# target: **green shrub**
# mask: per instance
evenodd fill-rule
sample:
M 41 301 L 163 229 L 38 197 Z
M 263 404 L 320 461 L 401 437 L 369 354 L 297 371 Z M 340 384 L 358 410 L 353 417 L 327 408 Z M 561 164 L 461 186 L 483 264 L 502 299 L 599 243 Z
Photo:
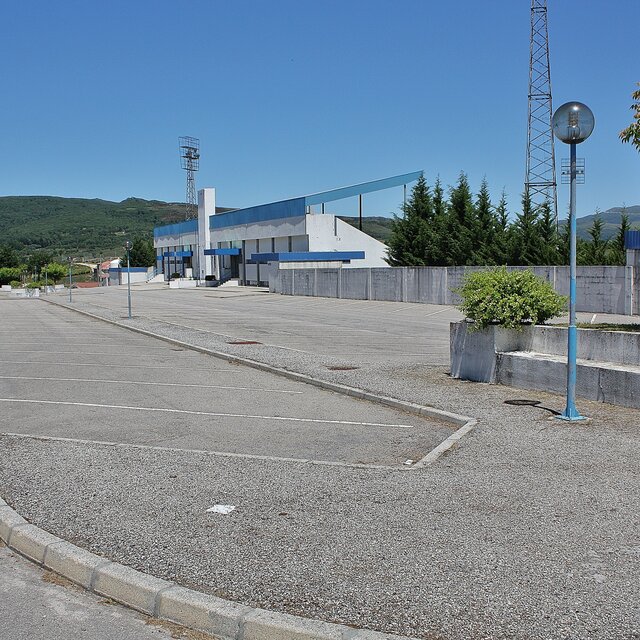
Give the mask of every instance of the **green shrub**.
M 9 284 L 12 288 L 21 288 L 22 286 L 21 282 L 18 280 L 13 280 L 9 282 Z
M 475 322 L 475 329 L 482 329 L 491 324 L 497 324 L 509 328 L 521 329 L 523 323 L 541 324 L 554 317 L 561 316 L 566 307 L 567 299 L 556 293 L 551 285 L 535 276 L 530 270 L 509 271 L 504 267 L 490 270 L 470 273 L 464 277 L 462 286 L 455 291 L 463 298 L 459 308 L 467 318 Z
M 173 279 L 177 279 L 182 278 L 182 274 L 178 272 L 175 272 L 171 274 L 170 278 Z
M 22 271 L 20 268 L 6 267 L 0 267 L 0 284 L 4 285 L 16 281 L 20 278 Z

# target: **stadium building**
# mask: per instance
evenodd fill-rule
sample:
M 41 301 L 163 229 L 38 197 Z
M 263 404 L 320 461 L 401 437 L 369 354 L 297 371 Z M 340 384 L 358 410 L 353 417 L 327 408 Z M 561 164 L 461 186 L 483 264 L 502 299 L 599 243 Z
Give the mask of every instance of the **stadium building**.
M 406 186 L 419 178 L 422 171 L 406 174 L 242 209 L 225 209 L 216 207 L 216 194 L 213 188 L 201 189 L 198 194 L 198 219 L 154 228 L 154 237 L 158 273 L 164 273 L 165 280 L 175 273 L 200 280 L 214 276 L 217 280 L 238 279 L 240 284 L 266 286 L 273 270 L 296 267 L 371 267 L 386 266 L 386 245 L 347 223 L 334 214 L 325 213 L 325 205 L 330 202 L 358 196 L 360 221 L 364 194 L 402 186 L 406 197 Z

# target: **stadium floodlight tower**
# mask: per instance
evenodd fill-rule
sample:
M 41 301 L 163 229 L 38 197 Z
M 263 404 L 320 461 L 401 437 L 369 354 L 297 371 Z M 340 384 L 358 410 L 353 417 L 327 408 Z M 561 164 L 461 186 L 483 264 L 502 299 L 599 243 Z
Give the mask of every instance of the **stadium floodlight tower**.
M 187 171 L 186 202 L 186 213 L 185 218 L 189 220 L 197 217 L 197 206 L 195 182 L 195 172 L 199 170 L 200 150 L 200 146 L 199 139 L 187 136 L 179 137 L 179 149 L 181 161 L 181 168 Z
M 547 15 L 547 0 L 531 0 L 531 25 L 528 104 L 528 128 L 525 191 L 529 196 L 533 205 L 537 207 L 546 203 L 550 205 L 553 216 L 557 224 L 557 189 L 555 165 L 554 140 L 551 123 L 552 103 Z

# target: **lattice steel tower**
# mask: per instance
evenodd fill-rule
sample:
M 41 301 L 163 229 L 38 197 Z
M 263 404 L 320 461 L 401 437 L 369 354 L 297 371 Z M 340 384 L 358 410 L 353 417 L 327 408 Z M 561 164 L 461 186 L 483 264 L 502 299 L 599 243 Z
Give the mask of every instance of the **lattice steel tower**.
M 531 0 L 531 28 L 529 78 L 527 158 L 525 187 L 534 205 L 540 205 L 548 201 L 551 205 L 553 217 L 557 220 L 557 194 L 554 143 L 551 120 L 552 116 L 552 103 L 547 16 L 547 0 Z
M 181 161 L 181 167 L 187 171 L 186 200 L 186 211 L 185 220 L 193 219 L 197 217 L 197 204 L 195 182 L 195 173 L 199 168 L 200 151 L 199 150 L 199 139 L 187 136 L 179 137 L 179 149 Z

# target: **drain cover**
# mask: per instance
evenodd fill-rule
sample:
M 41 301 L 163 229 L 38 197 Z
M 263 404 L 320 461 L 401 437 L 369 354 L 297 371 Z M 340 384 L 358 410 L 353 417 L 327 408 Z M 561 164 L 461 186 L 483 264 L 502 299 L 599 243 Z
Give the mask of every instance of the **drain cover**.
M 335 371 L 344 371 L 355 370 L 359 368 L 360 367 L 350 366 L 330 366 L 326 367 L 330 370 Z
M 257 341 L 245 340 L 240 340 L 238 341 L 233 341 L 227 342 L 227 344 L 242 345 L 250 345 L 263 344 Z
M 504 404 L 516 406 L 535 406 L 539 405 L 541 401 L 537 400 L 523 399 L 513 399 L 504 401 Z

